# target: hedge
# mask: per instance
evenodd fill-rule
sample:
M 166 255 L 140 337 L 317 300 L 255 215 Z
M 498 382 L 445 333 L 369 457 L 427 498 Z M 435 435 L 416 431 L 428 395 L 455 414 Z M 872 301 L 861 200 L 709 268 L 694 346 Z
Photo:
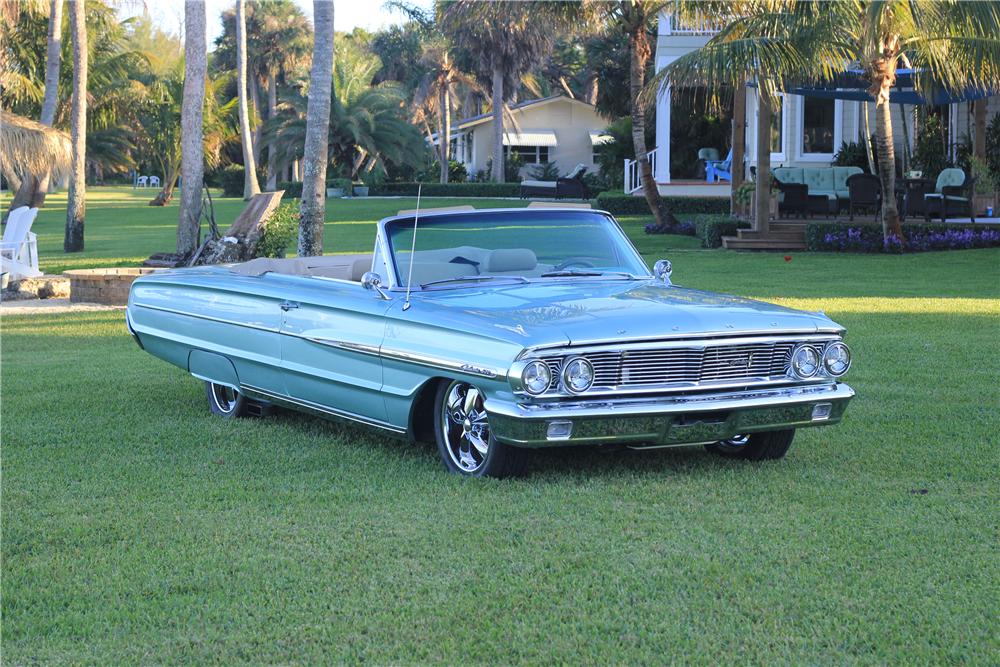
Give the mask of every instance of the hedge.
M 225 197 L 243 197 L 244 191 L 244 185 L 245 171 L 243 166 L 234 164 L 226 167 L 218 173 L 218 178 Z
M 285 190 L 282 199 L 301 199 L 303 186 L 303 182 L 281 182 L 277 184 L 277 190 Z
M 934 250 L 963 249 L 1000 246 L 1000 230 L 983 225 L 966 224 L 903 224 L 902 229 L 907 242 L 905 247 L 893 233 L 888 239 L 883 239 L 881 224 L 868 223 L 854 224 L 827 222 L 815 222 L 806 225 L 806 243 L 809 251 L 824 251 L 870 253 L 877 252 L 899 253 L 905 251 L 916 252 Z
M 691 220 L 695 228 L 695 236 L 701 240 L 702 248 L 717 248 L 722 246 L 722 236 L 737 236 L 737 229 L 748 229 L 752 227 L 749 222 L 735 219 L 727 215 L 698 215 Z
M 478 197 L 489 198 L 520 197 L 520 183 L 515 183 L 467 182 L 465 183 L 422 183 L 422 196 L 449 197 Z M 420 184 L 415 182 L 391 182 L 371 187 L 369 196 L 416 196 Z
M 671 212 L 675 214 L 728 214 L 730 210 L 730 199 L 718 197 L 662 197 L 663 200 Z M 596 199 L 596 208 L 618 215 L 635 215 L 650 214 L 649 208 L 644 197 L 629 195 L 622 192 L 612 191 L 607 191 L 599 194 Z

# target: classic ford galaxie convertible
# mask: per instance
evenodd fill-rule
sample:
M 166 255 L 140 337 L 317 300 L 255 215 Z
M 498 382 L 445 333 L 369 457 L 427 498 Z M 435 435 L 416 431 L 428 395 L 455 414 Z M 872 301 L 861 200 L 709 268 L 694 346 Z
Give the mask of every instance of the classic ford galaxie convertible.
M 661 259 L 651 272 L 614 219 L 605 212 L 565 208 L 479 210 L 465 209 L 401 213 L 378 223 L 373 254 L 254 260 L 241 264 L 162 271 L 135 280 L 126 313 L 127 327 L 144 350 L 186 370 L 205 383 L 209 409 L 224 417 L 262 414 L 275 405 L 346 419 L 414 440 L 435 440 L 446 469 L 469 476 L 508 476 L 520 473 L 531 448 L 567 445 L 613 445 L 637 447 L 700 445 L 723 457 L 758 460 L 784 457 L 796 429 L 839 422 L 854 391 L 840 380 L 852 363 L 842 328 L 823 315 L 671 285 L 669 263 Z

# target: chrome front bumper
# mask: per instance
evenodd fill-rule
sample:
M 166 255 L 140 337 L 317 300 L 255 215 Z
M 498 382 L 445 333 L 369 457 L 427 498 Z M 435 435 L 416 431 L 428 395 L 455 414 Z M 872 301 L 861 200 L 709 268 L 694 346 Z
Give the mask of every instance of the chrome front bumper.
M 844 383 L 698 395 L 536 403 L 518 403 L 489 400 L 486 405 L 492 433 L 500 441 L 517 446 L 530 447 L 589 444 L 672 445 L 696 444 L 724 440 L 740 434 L 833 424 L 840 421 L 854 391 Z

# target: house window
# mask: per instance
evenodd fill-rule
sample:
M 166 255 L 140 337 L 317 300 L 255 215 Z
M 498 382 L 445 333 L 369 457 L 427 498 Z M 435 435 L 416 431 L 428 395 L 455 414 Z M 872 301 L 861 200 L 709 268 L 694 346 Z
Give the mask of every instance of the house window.
M 834 136 L 836 129 L 835 119 L 836 115 L 834 100 L 819 99 L 803 97 L 802 154 L 831 154 L 835 151 Z
M 509 157 L 513 153 L 519 156 L 522 160 L 524 164 L 538 164 L 549 161 L 549 146 L 504 146 L 505 157 Z

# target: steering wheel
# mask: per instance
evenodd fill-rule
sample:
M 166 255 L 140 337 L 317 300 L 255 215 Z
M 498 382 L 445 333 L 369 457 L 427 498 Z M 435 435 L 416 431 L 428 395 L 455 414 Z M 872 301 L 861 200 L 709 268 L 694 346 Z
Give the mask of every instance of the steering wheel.
M 575 266 L 587 268 L 596 268 L 595 264 L 590 262 L 585 259 L 578 257 L 571 257 L 561 263 L 552 270 L 559 271 Z

